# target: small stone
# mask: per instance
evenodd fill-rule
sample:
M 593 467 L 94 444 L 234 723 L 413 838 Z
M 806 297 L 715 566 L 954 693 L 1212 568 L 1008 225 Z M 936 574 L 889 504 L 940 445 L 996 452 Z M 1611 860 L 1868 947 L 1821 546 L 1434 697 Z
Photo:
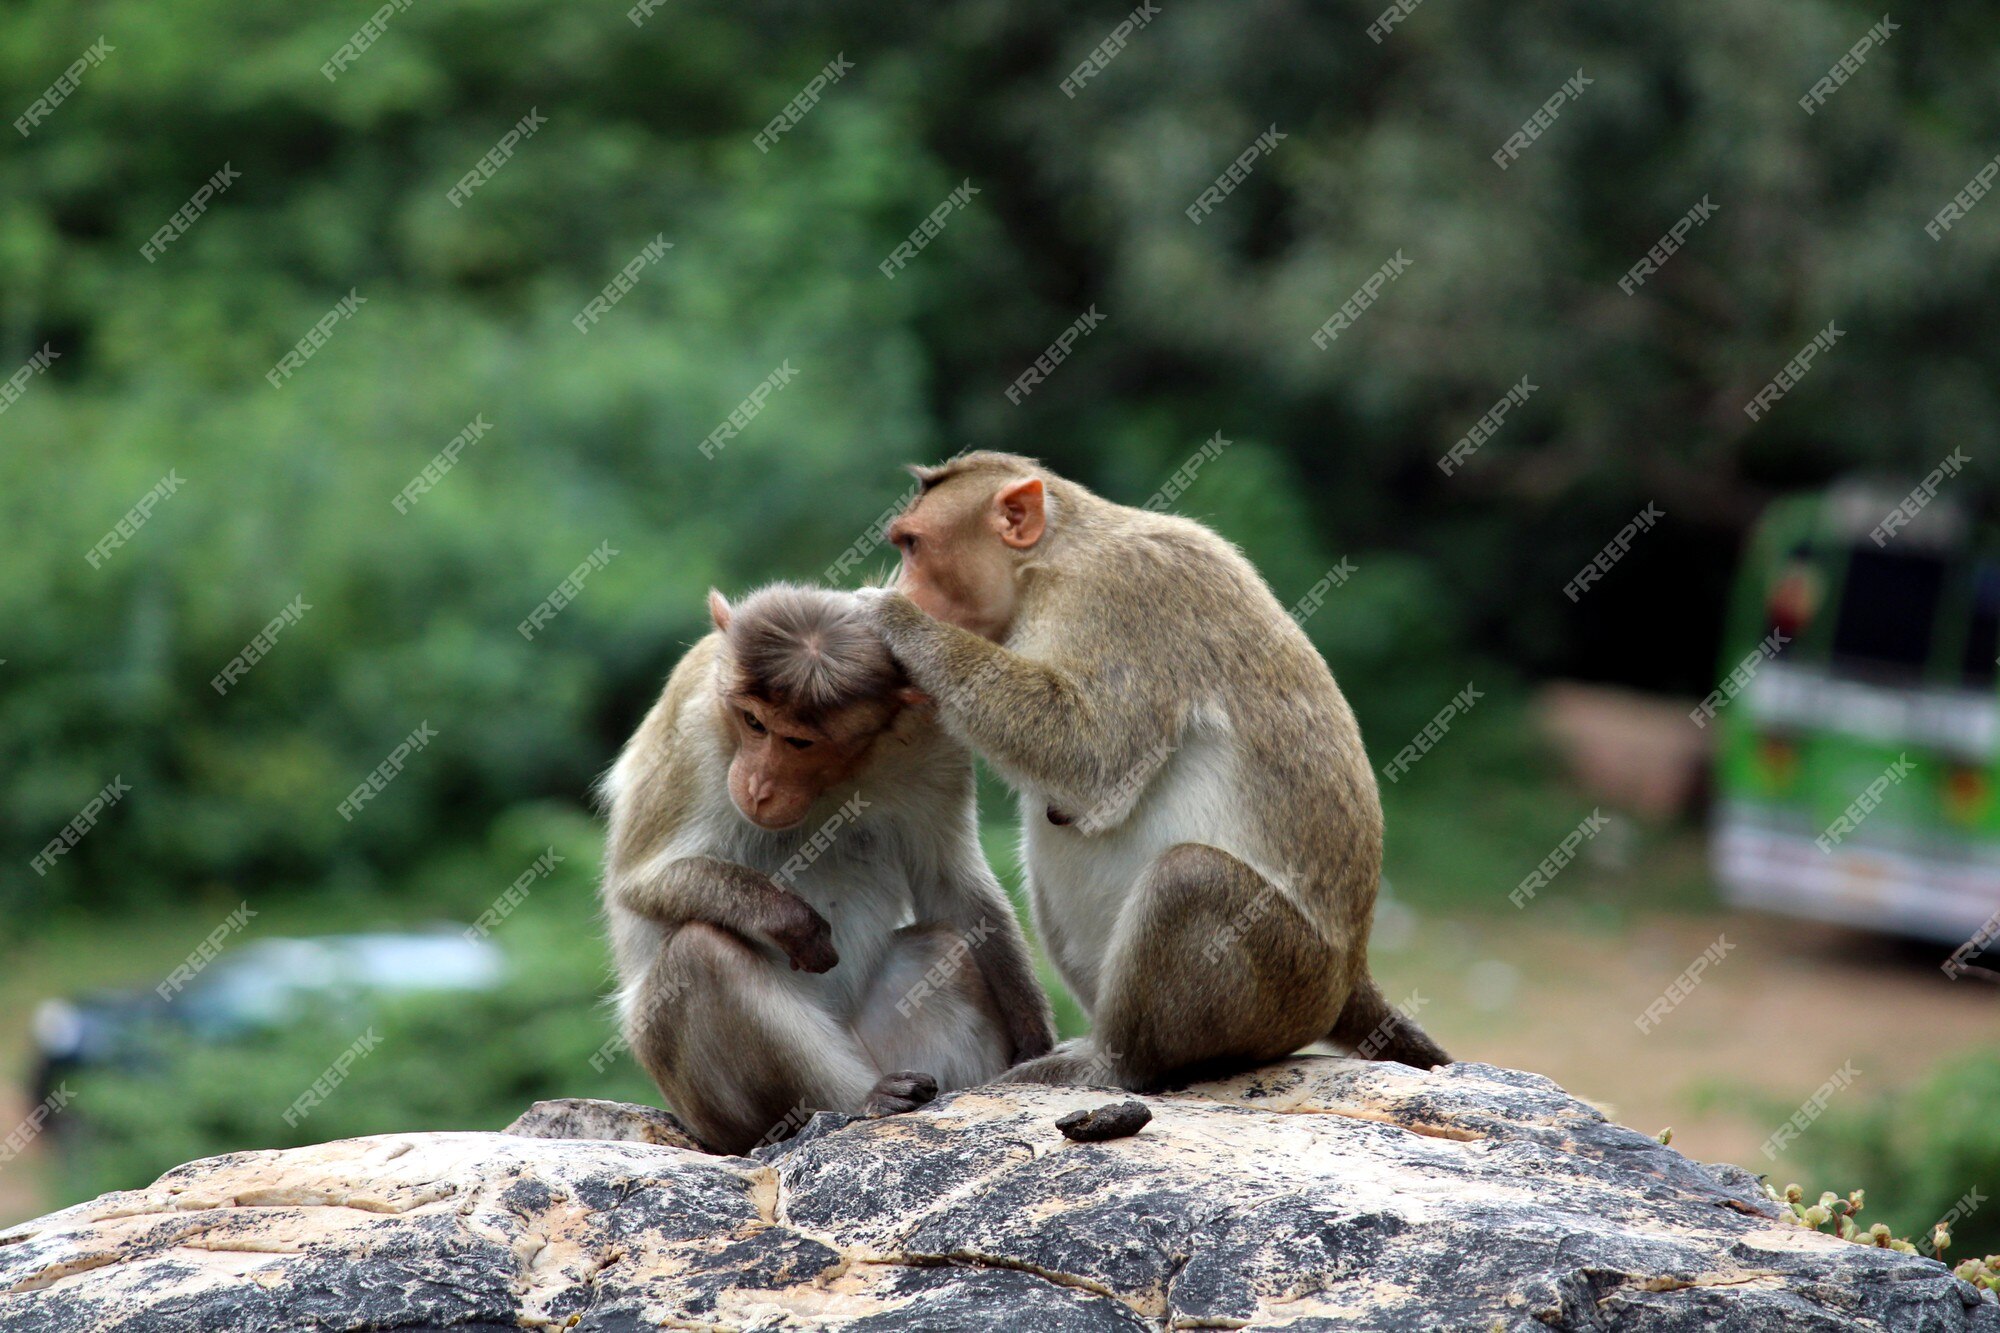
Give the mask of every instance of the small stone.
M 1079 1110 L 1066 1114 L 1055 1121 L 1056 1126 L 1065 1137 L 1077 1142 L 1101 1142 L 1135 1135 L 1152 1119 L 1152 1113 L 1144 1103 L 1134 1098 L 1094 1108 Z

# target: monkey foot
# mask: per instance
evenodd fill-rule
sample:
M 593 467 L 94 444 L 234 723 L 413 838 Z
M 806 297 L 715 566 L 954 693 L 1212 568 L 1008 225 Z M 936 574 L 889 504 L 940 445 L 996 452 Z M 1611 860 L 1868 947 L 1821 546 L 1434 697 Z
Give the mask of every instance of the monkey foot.
M 1088 1038 L 1077 1037 L 1063 1041 L 1045 1055 L 1019 1063 L 993 1081 L 997 1083 L 1027 1083 L 1077 1087 L 1120 1087 L 1120 1081 L 1112 1066 L 1113 1057 L 1098 1051 Z
M 862 1106 L 861 1115 L 874 1117 L 898 1114 L 914 1110 L 934 1099 L 939 1091 L 936 1080 L 928 1074 L 911 1071 L 901 1071 L 883 1075 L 875 1084 Z

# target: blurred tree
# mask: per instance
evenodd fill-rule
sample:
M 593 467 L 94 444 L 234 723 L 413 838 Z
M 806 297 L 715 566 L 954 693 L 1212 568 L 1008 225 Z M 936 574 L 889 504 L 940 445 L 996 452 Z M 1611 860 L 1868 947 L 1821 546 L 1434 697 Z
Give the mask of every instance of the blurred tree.
M 501 0 L 428 0 L 398 12 L 345 70 L 321 72 L 374 6 L 275 10 L 244 1 L 16 0 L 0 30 L 0 103 L 24 109 L 100 36 L 112 50 L 0 163 L 0 370 L 61 354 L 0 416 L 0 658 L 0 882 L 23 901 L 103 903 L 219 882 L 388 888 L 449 863 L 512 806 L 580 797 L 693 636 L 705 586 L 820 573 L 902 490 L 892 465 L 976 444 L 1028 451 L 1125 501 L 1140 502 L 1216 431 L 1233 443 L 1175 503 L 1244 544 L 1289 603 L 1343 556 L 1362 571 L 1308 622 L 1374 735 L 1407 736 L 1468 673 L 1576 672 L 1663 688 L 1706 689 L 1734 538 L 1766 494 L 1870 465 L 1919 471 L 1955 446 L 1990 457 L 1996 224 L 1979 213 L 1934 243 L 1922 225 L 1990 157 L 2000 124 L 1984 10 L 1914 19 L 1813 117 L 1793 103 L 1876 17 L 1832 0 L 1523 9 L 1482 0 L 1420 8 L 1376 44 L 1366 4 L 1167 5 L 1072 97 L 1059 86 L 1130 8 L 1021 3 L 663 5 L 647 14 Z M 1648 500 L 1672 517 L 1615 572 L 1624 592 L 1568 605 L 1561 585 Z M 1767 420 L 1749 423 L 1740 406 L 1829 319 L 1847 335 Z M 114 773 L 133 790 L 44 880 L 20 869 Z M 1505 173 L 1488 156 L 1579 67 L 1591 85 Z M 1523 375 L 1538 389 L 1456 476 L 1435 460 Z M 335 806 L 423 721 L 439 738 L 350 823 Z M 1018 407 L 1003 389 L 1093 304 L 1106 320 Z M 1616 279 L 1702 198 L 1720 210 L 1633 296 Z M 1411 267 L 1326 351 L 1309 335 L 1396 253 Z M 226 696 L 208 683 L 294 596 L 311 608 Z M 980 191 L 893 280 L 876 266 L 963 181 Z M 752 140 L 837 53 L 855 65 L 766 153 Z M 281 388 L 264 373 L 350 291 L 365 302 Z M 1268 127 L 1285 135 L 1198 227 L 1183 211 Z M 474 418 L 491 428 L 406 514 L 390 501 Z M 656 236 L 673 245 L 587 333 L 570 322 Z M 544 632 L 515 627 L 602 543 L 616 552 Z M 83 555 L 170 472 L 182 485 L 99 569 Z M 712 461 L 697 446 L 781 365 L 797 373 Z M 140 249 L 225 163 L 241 176 L 153 260 Z M 448 192 L 531 111 L 547 120 L 462 204 Z

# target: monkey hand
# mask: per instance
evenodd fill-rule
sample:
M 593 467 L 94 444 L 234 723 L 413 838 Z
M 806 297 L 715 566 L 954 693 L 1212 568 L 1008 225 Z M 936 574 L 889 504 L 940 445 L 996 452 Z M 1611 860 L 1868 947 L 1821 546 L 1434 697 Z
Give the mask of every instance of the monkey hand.
M 928 1103 L 936 1097 L 939 1088 L 935 1078 L 928 1074 L 915 1071 L 898 1071 L 883 1075 L 870 1090 L 860 1112 L 863 1116 L 878 1117 L 909 1112 Z
M 831 929 L 824 917 L 802 898 L 787 893 L 785 906 L 768 931 L 771 939 L 789 958 L 793 970 L 803 970 L 813 973 L 824 973 L 836 966 L 839 960 L 831 941 Z
M 869 624 L 894 647 L 894 630 L 925 622 L 929 618 L 907 595 L 893 588 L 864 588 L 856 591 L 855 595 Z

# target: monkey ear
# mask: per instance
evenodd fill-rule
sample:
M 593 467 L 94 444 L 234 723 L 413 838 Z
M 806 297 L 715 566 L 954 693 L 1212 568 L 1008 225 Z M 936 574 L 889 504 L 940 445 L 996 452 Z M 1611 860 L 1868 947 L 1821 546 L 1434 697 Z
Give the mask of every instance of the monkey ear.
M 1003 543 L 1017 549 L 1026 549 L 1034 546 L 1042 537 L 1046 523 L 1043 483 L 1040 478 L 1030 477 L 1002 487 L 995 495 L 995 522 L 998 534 Z
M 923 707 L 931 705 L 934 701 L 931 695 L 922 690 L 912 686 L 907 686 L 896 689 L 895 696 L 904 706 Z
M 723 594 L 718 590 L 711 588 L 708 594 L 708 608 L 713 624 L 717 630 L 726 632 L 729 627 L 732 612 L 729 604 Z

